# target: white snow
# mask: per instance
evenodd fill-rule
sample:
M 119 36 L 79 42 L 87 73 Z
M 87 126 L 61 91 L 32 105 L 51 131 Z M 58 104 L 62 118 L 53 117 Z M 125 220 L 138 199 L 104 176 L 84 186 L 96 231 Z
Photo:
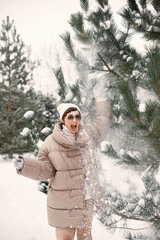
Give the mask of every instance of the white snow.
M 89 14 L 91 14 L 93 12 L 97 12 L 100 7 L 100 5 L 95 1 L 90 1 L 89 8 Z
M 32 111 L 27 111 L 24 115 L 25 118 L 29 120 L 33 118 L 34 114 L 34 112 Z
M 48 135 L 51 131 L 52 130 L 48 127 L 46 127 L 42 129 L 41 132 L 42 133 L 45 135 Z
M 137 196 L 141 197 L 145 189 L 144 185 L 141 179 L 139 178 L 138 173 L 130 169 L 122 167 L 118 165 L 116 160 L 108 157 L 106 157 L 100 154 L 100 157 L 103 170 L 105 174 L 105 178 L 108 183 L 111 184 L 114 193 L 114 189 L 125 195 L 130 192 L 131 188 L 136 192 Z M 121 152 L 122 154 L 122 149 Z
M 30 129 L 26 127 L 19 133 L 24 137 L 27 137 L 30 133 Z
M 102 10 L 104 11 L 102 12 L 107 12 L 109 8 L 106 4 L 105 6 Z
M 119 32 L 116 36 L 116 38 L 118 41 L 121 37 L 121 34 Z
M 107 150 L 111 145 L 112 144 L 108 141 L 103 141 L 101 144 L 101 151 L 103 152 Z
M 0 156 L 0 191 L 1 195 L 0 200 L 0 240 L 14 240 L 12 239 L 21 240 L 56 240 L 55 233 L 55 229 L 48 225 L 47 217 L 46 202 L 46 195 L 38 191 L 36 182 L 32 180 L 18 175 L 11 161 L 3 161 Z M 124 240 L 119 231 L 117 230 L 113 235 L 108 231 L 105 228 L 97 219 L 95 215 L 93 222 L 93 240 Z
M 137 20 L 136 19 L 136 23 L 140 26 L 142 23 L 141 19 Z
M 132 75 L 137 76 L 139 75 L 139 71 L 137 70 L 133 70 L 132 73 Z
M 129 56 L 131 57 L 127 57 L 126 61 L 127 59 L 127 63 L 128 62 L 134 59 L 132 58 L 134 57 Z
M 119 55 L 123 55 L 124 53 L 125 52 L 121 50 L 119 53 L 121 54 Z
M 147 31 L 152 31 L 152 24 L 148 29 Z
M 140 199 L 138 203 L 139 206 L 144 207 L 145 206 L 145 202 L 144 199 Z
M 155 174 L 155 178 L 158 183 L 160 184 L 160 166 L 157 170 L 157 173 Z
M 108 19 L 105 23 L 105 28 L 108 29 L 110 28 L 111 23 Z
M 139 106 L 139 111 L 141 112 L 145 112 L 146 106 L 146 104 L 144 103 L 140 103 Z
M 40 139 L 39 139 L 37 145 L 38 149 L 40 149 L 41 145 L 42 147 L 43 141 Z
M 146 102 L 151 101 L 156 101 L 156 97 L 155 96 L 153 92 L 152 94 L 152 92 L 145 89 L 141 87 L 138 87 L 137 90 L 137 97 L 139 100 L 141 104 L 146 104 Z M 145 95 L 145 99 L 144 97 Z
M 128 56 L 129 55 L 123 55 L 123 59 L 126 59 Z

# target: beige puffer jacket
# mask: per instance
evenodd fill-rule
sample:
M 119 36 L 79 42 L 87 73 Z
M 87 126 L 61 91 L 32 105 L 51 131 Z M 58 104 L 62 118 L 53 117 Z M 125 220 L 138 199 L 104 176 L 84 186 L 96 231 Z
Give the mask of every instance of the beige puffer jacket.
M 86 192 L 85 189 L 84 180 L 85 170 L 82 155 L 85 151 L 85 146 L 90 140 L 96 144 L 102 139 L 102 137 L 106 132 L 110 125 L 111 119 L 110 103 L 105 101 L 96 102 L 96 118 L 94 122 L 84 128 L 81 125 L 76 135 L 76 141 L 67 138 L 62 131 L 60 121 L 56 124 L 52 134 L 47 137 L 42 146 L 38 154 L 38 158 L 37 160 L 26 157 L 24 157 L 24 164 L 23 169 L 16 171 L 20 174 L 35 180 L 41 180 L 50 179 L 49 185 L 47 202 L 48 218 L 49 223 L 51 226 L 64 228 L 68 227 L 79 228 L 83 227 L 84 220 L 86 215 L 85 196 Z

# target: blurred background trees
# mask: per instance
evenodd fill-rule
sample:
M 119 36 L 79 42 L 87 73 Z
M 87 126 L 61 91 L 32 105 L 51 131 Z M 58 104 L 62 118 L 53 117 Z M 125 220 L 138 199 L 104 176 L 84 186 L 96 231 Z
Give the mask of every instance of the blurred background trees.
M 55 110 L 56 106 L 54 104 L 55 98 L 48 96 L 48 97 L 39 92 L 38 94 L 32 87 L 33 77 L 33 70 L 38 66 L 38 62 L 32 61 L 30 56 L 31 50 L 28 46 L 27 48 L 17 32 L 13 19 L 11 22 L 8 16 L 5 21 L 3 20 L 1 33 L 0 34 L 0 96 L 1 100 L 0 105 L 1 110 L 0 119 L 0 153 L 4 154 L 7 153 L 11 158 L 13 153 L 20 153 L 34 150 L 33 145 L 27 141 L 24 140 L 20 134 L 22 130 L 26 123 L 23 117 L 26 111 L 31 110 L 35 112 L 35 119 L 37 126 L 38 130 L 42 129 L 47 123 L 50 127 L 54 123 L 53 114 Z

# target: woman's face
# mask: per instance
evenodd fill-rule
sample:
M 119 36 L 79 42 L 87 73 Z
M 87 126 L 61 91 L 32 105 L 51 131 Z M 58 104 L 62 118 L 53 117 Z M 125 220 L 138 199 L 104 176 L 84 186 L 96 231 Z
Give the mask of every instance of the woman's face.
M 80 122 L 80 118 L 81 120 L 80 115 L 78 110 L 76 111 L 72 111 L 67 114 L 64 119 L 64 124 L 71 133 L 75 133 L 79 130 L 78 129 Z

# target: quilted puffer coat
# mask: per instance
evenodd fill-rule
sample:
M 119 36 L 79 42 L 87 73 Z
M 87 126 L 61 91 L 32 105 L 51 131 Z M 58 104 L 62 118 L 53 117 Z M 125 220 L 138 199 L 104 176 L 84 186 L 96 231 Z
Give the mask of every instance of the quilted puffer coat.
M 55 126 L 52 134 L 47 137 L 39 151 L 37 160 L 29 158 L 24 156 L 24 162 L 22 170 L 17 170 L 18 173 L 26 177 L 36 180 L 43 180 L 50 179 L 47 199 L 48 221 L 51 226 L 64 228 L 68 227 L 79 228 L 83 227 L 84 220 L 86 216 L 85 196 L 86 192 L 84 182 L 84 177 L 86 173 L 86 169 L 84 166 L 84 158 L 82 154 L 85 156 L 86 146 L 90 140 L 93 142 L 95 147 L 102 139 L 102 138 L 110 126 L 111 120 L 111 116 L 110 103 L 104 100 L 96 103 L 96 117 L 93 123 L 85 127 L 80 126 L 78 131 L 76 134 L 76 139 L 74 140 L 67 138 L 62 131 L 62 123 L 58 122 Z

